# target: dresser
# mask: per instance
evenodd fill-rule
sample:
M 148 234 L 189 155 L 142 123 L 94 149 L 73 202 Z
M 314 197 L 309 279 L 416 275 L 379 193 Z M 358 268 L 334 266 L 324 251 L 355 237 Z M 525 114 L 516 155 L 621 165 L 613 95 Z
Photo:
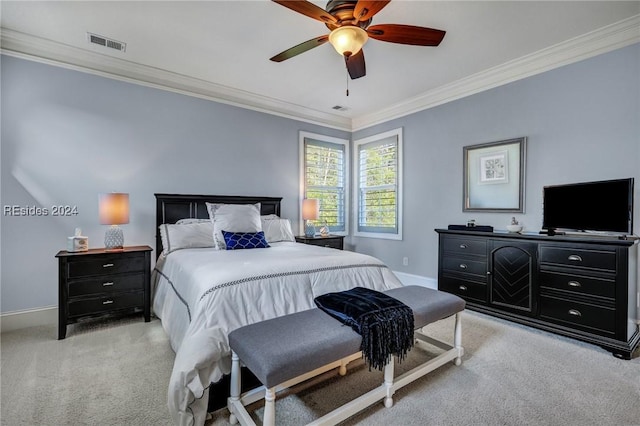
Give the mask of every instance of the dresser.
M 638 244 L 633 240 L 618 239 L 614 237 L 586 236 L 550 236 L 534 234 L 526 235 L 496 232 L 458 231 L 437 229 L 439 236 L 438 288 L 466 299 L 468 308 L 602 346 L 618 357 L 629 359 L 640 342 L 638 322 L 640 315 L 640 297 L 637 281 Z
M 314 245 L 332 248 L 343 250 L 344 244 L 344 236 L 338 235 L 330 235 L 325 237 L 321 236 L 315 236 L 311 237 L 303 236 L 296 236 L 295 238 L 296 242 L 301 243 Z
M 150 254 L 152 250 L 150 246 L 130 246 L 118 251 L 107 251 L 103 249 L 93 249 L 83 252 L 74 252 L 60 251 L 56 256 L 59 263 L 59 312 L 58 339 L 65 339 L 68 325 L 87 318 L 135 312 L 143 312 L 145 321 L 150 322 Z

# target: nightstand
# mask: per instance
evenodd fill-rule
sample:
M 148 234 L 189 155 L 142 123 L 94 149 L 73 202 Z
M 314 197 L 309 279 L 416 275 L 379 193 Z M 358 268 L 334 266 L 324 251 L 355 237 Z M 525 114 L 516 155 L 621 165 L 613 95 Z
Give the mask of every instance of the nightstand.
M 321 236 L 308 237 L 306 236 L 296 236 L 295 238 L 296 242 L 301 243 L 314 245 L 332 248 L 343 250 L 344 242 L 344 236 L 336 235 L 330 235 L 325 237 Z
M 58 339 L 65 339 L 67 326 L 84 318 L 143 311 L 145 322 L 150 322 L 150 255 L 152 248 L 148 246 L 130 246 L 120 250 L 91 249 L 84 252 L 75 252 L 59 251 L 56 256 L 59 262 L 59 320 Z

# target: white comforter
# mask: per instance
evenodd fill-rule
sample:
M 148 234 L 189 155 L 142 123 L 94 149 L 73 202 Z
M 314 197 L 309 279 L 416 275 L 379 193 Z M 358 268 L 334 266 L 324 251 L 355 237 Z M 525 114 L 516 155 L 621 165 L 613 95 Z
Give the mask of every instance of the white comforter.
M 283 315 L 314 308 L 314 297 L 328 292 L 345 290 L 357 286 L 383 290 L 401 286 L 400 282 L 380 260 L 367 255 L 290 242 L 271 243 L 271 248 L 246 250 L 224 251 L 203 248 L 174 251 L 156 265 L 154 282 L 156 286 L 153 306 L 154 312 L 161 320 L 176 355 L 168 392 L 168 404 L 174 423 L 181 425 L 204 425 L 208 398 L 208 386 L 230 371 L 230 351 L 227 338 L 229 332 L 244 325 Z

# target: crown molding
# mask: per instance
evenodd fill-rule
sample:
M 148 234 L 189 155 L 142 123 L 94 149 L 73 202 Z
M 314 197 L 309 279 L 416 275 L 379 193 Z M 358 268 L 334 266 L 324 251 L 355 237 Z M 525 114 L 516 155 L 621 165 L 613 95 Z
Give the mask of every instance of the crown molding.
M 639 14 L 566 41 L 519 58 L 421 94 L 373 113 L 354 118 L 352 122 L 352 131 L 363 129 L 443 104 L 518 80 L 538 74 L 633 44 L 640 42 L 640 14 Z
M 7 55 L 132 83 L 200 98 L 305 122 L 346 131 L 351 131 L 351 118 L 323 112 L 264 96 L 152 67 L 101 54 L 0 27 L 1 53 Z
M 566 41 L 426 92 L 373 113 L 360 116 L 353 119 L 312 109 L 267 97 L 152 67 L 146 66 L 0 27 L 0 52 L 7 55 L 128 82 L 187 95 L 305 122 L 346 131 L 356 131 L 427 109 L 518 80 L 640 42 L 640 14 Z

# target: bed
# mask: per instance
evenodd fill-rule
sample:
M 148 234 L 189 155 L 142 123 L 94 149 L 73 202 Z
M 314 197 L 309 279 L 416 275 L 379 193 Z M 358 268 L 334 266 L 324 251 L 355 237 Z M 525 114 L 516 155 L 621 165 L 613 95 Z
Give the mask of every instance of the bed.
M 205 422 L 211 384 L 230 372 L 231 364 L 227 334 L 239 327 L 279 316 L 314 308 L 313 298 L 321 294 L 362 286 L 382 291 L 402 286 L 400 282 L 380 260 L 363 254 L 297 243 L 286 238 L 280 241 L 271 234 L 273 241 L 268 241 L 269 248 L 246 250 L 219 250 L 204 243 L 189 245 L 172 245 L 167 237 L 167 229 L 187 230 L 176 222 L 185 223 L 194 228 L 210 226 L 207 203 L 230 205 L 250 209 L 259 204 L 260 219 L 262 224 L 280 223 L 280 198 L 274 197 L 156 194 L 156 229 L 164 228 L 163 235 L 158 231 L 156 253 L 158 257 L 153 275 L 153 312 L 161 320 L 176 355 L 168 391 L 168 405 L 174 423 L 182 425 L 201 425 Z M 169 249 L 163 252 L 163 238 Z

